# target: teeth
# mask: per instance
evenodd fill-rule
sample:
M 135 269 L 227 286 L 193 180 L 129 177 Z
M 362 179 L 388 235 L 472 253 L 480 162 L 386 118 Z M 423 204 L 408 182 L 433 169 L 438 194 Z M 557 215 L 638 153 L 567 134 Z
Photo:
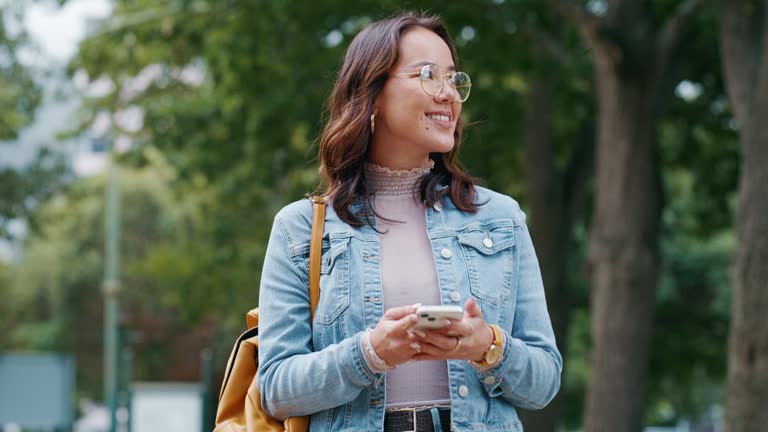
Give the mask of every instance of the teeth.
M 427 116 L 431 119 L 433 119 L 439 121 L 447 122 L 449 121 L 449 117 L 445 115 L 437 114 L 430 114 Z

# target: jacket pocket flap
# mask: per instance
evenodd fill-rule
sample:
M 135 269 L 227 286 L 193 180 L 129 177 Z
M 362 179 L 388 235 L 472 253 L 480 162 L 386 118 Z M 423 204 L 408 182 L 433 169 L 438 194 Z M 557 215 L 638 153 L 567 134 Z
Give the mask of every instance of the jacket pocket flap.
M 509 248 L 515 245 L 515 237 L 514 230 L 510 228 L 490 230 L 483 231 L 477 230 L 458 234 L 458 241 L 462 244 L 471 247 L 484 255 L 492 255 Z

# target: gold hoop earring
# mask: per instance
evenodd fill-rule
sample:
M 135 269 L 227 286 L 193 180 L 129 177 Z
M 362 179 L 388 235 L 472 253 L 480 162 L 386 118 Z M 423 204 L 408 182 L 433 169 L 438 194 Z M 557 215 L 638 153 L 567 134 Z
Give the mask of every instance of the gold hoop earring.
M 373 114 L 371 114 L 370 118 L 371 132 L 373 135 L 375 128 L 375 113 Z

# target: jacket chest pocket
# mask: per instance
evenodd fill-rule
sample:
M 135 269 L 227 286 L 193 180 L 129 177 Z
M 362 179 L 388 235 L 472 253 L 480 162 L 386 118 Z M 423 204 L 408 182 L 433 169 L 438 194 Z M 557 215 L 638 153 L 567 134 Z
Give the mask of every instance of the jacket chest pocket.
M 350 263 L 349 237 L 331 238 L 326 245 L 324 241 L 323 253 L 320 274 L 320 300 L 315 315 L 315 321 L 320 324 L 332 324 L 349 307 L 350 301 L 349 273 Z
M 515 272 L 515 236 L 514 227 L 506 227 L 491 229 L 475 229 L 459 233 L 458 238 L 466 262 L 471 292 L 477 299 L 497 307 L 512 291 L 512 283 Z

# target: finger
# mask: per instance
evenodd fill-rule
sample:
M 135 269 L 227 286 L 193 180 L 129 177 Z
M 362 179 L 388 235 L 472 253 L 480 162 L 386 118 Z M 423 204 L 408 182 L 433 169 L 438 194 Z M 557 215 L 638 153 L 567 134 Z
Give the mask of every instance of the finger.
M 446 350 L 440 347 L 430 343 L 421 343 L 421 349 L 419 353 L 421 355 L 427 355 L 436 358 L 445 359 L 446 354 Z
M 418 317 L 413 313 L 411 313 L 402 318 L 397 321 L 394 331 L 400 333 L 405 333 L 414 336 L 413 333 L 409 332 L 415 325 L 418 321 Z
M 421 354 L 427 355 L 435 359 L 439 359 L 443 360 L 455 358 L 463 358 L 463 353 L 462 345 L 457 342 L 457 338 L 449 338 L 449 342 L 438 346 L 431 343 L 422 343 Z
M 456 347 L 457 343 L 457 337 L 453 336 L 447 336 L 440 334 L 435 333 L 431 333 L 424 339 L 424 343 L 434 346 L 443 351 L 452 351 Z
M 457 336 L 464 336 L 468 335 L 472 333 L 475 327 L 470 319 L 473 320 L 477 320 L 477 318 L 472 318 L 465 316 L 463 320 L 457 321 L 453 321 L 451 326 L 447 326 L 437 329 L 432 330 L 434 333 L 446 336 L 456 337 Z
M 391 308 L 387 309 L 384 314 L 384 318 L 391 320 L 399 320 L 410 314 L 415 312 L 416 310 L 422 304 L 418 303 L 417 304 L 407 305 L 396 307 Z
M 476 318 L 483 318 L 482 311 L 481 309 L 473 297 L 470 297 L 465 304 L 465 309 L 467 317 Z
M 425 339 L 428 336 L 426 332 L 420 329 L 416 328 L 412 328 L 408 330 L 409 334 L 415 338 Z
M 463 336 L 471 333 L 468 327 L 462 324 L 460 325 L 458 324 L 450 328 L 442 329 L 435 331 L 435 333 L 444 336 L 451 337 L 451 338 Z

